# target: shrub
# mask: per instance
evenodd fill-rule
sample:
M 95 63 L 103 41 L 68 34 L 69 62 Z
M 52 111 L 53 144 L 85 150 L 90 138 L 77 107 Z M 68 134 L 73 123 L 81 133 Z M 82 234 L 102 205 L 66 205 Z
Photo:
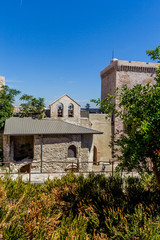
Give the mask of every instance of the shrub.
M 90 174 L 85 179 L 82 175 L 78 177 L 72 174 L 69 174 L 61 179 L 47 180 L 44 185 L 37 184 L 23 183 L 21 177 L 14 181 L 8 177 L 0 180 L 0 239 L 35 239 L 33 240 L 73 239 L 83 240 L 88 239 L 119 239 L 160 239 L 159 211 L 160 207 L 159 198 L 160 194 L 154 184 L 154 179 L 144 176 L 141 178 L 129 178 L 125 180 L 125 187 L 123 187 L 123 182 L 121 178 L 117 176 L 107 178 L 103 175 L 98 175 Z

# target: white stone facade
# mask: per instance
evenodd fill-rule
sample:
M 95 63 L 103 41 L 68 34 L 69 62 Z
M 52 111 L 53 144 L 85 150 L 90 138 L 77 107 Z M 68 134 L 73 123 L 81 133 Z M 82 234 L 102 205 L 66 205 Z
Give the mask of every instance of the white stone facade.
M 50 110 L 50 117 L 53 118 L 61 119 L 61 120 L 80 125 L 80 105 L 76 102 L 70 97 L 66 94 L 65 95 L 61 97 L 55 101 L 49 106 Z M 61 115 L 62 116 L 58 115 L 58 107 L 61 103 L 62 109 Z M 70 107 L 72 107 L 72 114 L 69 114 L 70 110 Z

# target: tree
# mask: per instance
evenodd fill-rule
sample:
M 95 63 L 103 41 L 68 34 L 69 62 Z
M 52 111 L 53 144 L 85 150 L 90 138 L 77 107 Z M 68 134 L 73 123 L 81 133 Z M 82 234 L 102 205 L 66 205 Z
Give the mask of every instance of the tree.
M 125 131 L 124 129 L 114 134 L 119 136 L 112 139 L 112 146 L 114 146 L 114 157 L 120 160 L 119 168 L 123 170 L 125 169 L 129 171 L 136 169 L 140 173 L 145 171 L 150 173 L 152 170 L 155 175 L 156 181 L 160 190 L 160 67 L 158 67 L 155 85 L 150 85 L 149 83 L 145 85 L 137 84 L 131 90 L 127 86 L 123 86 L 122 89 L 117 89 L 114 96 L 108 95 L 106 99 L 102 101 L 98 100 L 93 102 L 95 102 L 100 105 L 101 109 L 106 113 L 110 115 L 113 114 L 118 117 L 123 121 Z M 160 45 L 155 50 L 147 51 L 147 53 L 153 60 L 157 60 L 160 64 Z M 151 162 L 153 167 L 149 169 L 149 162 Z M 113 98 L 116 101 L 112 101 Z
M 89 110 L 90 108 L 90 104 L 88 102 L 85 106 L 86 110 Z
M 45 105 L 44 102 L 44 98 L 36 98 L 30 95 L 25 94 L 21 96 L 20 100 L 24 101 L 25 102 L 21 104 L 21 117 L 27 117 L 32 116 L 36 117 L 40 119 L 45 115 L 44 112 Z
M 7 86 L 2 86 L 0 90 L 0 130 L 3 127 L 6 119 L 11 117 L 12 115 L 13 117 L 13 109 L 14 109 L 13 105 L 15 101 L 15 96 L 19 94 L 20 92 L 20 91 L 13 89 L 12 89 Z

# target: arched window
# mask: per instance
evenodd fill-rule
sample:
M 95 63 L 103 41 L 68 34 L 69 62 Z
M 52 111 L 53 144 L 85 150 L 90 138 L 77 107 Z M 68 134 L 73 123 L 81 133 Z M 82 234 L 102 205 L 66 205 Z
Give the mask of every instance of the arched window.
M 76 158 L 76 147 L 73 145 L 71 145 L 68 149 L 68 158 Z
M 93 154 L 93 164 L 96 165 L 97 165 L 97 149 L 94 145 Z
M 63 104 L 62 103 L 58 103 L 57 106 L 57 113 L 58 117 L 63 117 Z
M 71 102 L 68 106 L 68 117 L 73 117 L 74 115 L 74 106 Z

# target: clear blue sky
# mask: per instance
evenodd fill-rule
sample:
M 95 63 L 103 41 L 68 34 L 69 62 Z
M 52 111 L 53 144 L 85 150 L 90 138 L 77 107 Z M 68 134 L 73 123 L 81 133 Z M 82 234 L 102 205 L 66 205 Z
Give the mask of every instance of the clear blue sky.
M 6 84 L 13 88 L 19 89 L 23 93 L 46 98 L 46 105 L 48 105 L 57 98 L 66 93 L 81 104 L 82 107 L 93 98 L 100 98 L 100 89 L 101 85 L 100 76 L 100 71 L 109 64 L 112 57 L 112 50 L 114 50 L 116 58 L 123 60 L 150 61 L 149 57 L 145 53 L 147 49 L 153 49 L 160 44 L 160 1 L 156 0 L 112 1 L 102 0 L 61 1 L 47 0 L 0 0 L 0 75 L 6 76 Z

